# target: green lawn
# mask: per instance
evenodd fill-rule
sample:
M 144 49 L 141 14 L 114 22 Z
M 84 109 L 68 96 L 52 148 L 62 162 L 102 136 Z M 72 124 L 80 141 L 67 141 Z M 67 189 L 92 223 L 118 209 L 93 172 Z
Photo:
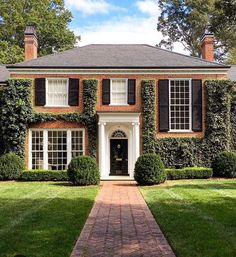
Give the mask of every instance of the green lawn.
M 75 187 L 71 186 L 67 183 L 41 182 L 0 182 L 0 257 L 13 257 L 16 255 L 22 255 L 28 257 L 65 257 L 69 256 L 90 211 L 99 188 L 94 186 L 88 187 Z
M 236 180 L 183 180 L 181 181 L 168 181 L 162 185 L 150 187 L 142 187 L 141 190 L 146 201 L 165 235 L 172 246 L 175 252 L 178 257 L 236 257 Z

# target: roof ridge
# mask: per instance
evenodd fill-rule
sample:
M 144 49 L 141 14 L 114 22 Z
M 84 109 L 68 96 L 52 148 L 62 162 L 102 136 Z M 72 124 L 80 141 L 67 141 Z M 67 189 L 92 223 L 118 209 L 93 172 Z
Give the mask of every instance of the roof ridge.
M 157 49 L 163 51 L 174 54 L 186 57 L 193 59 L 202 61 L 208 63 L 215 64 L 221 66 L 225 66 L 225 64 L 223 64 L 216 62 L 212 61 L 208 61 L 199 57 L 195 57 L 193 56 L 187 55 L 173 51 L 159 47 L 156 46 L 152 46 L 148 44 L 144 44 L 147 46 L 151 48 Z

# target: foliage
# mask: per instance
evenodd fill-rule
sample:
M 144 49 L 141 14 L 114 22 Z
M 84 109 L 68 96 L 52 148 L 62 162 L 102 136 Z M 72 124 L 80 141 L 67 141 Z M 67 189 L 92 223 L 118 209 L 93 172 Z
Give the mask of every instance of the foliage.
M 232 132 L 232 149 L 233 147 L 235 151 L 236 149 L 236 93 L 235 91 L 232 98 L 231 109 L 231 116 Z
M 142 102 L 143 122 L 142 132 L 143 148 L 143 153 L 151 153 L 155 151 L 155 143 L 154 145 L 155 139 L 155 85 L 154 87 L 155 83 L 153 80 L 142 80 L 141 83 L 141 98 Z
M 83 109 L 83 113 L 69 113 L 61 114 L 39 113 L 35 113 L 32 107 L 31 84 L 31 80 L 15 79 L 10 79 L 8 82 L 8 86 L 3 91 L 1 99 L 2 103 L 0 122 L 2 129 L 3 138 L 7 152 L 12 151 L 23 157 L 25 154 L 25 147 L 26 131 L 30 124 L 51 121 L 61 120 L 65 121 L 82 123 L 88 127 L 89 145 L 89 152 L 91 156 L 96 156 L 96 132 L 96 123 L 95 108 L 97 97 L 97 80 L 87 80 L 83 82 L 84 88 L 84 95 L 83 99 L 85 108 Z M 90 92 L 88 92 L 90 87 Z
M 7 152 L 14 152 L 18 155 L 22 157 L 24 156 L 25 142 L 27 128 L 29 123 L 33 116 L 32 106 L 31 99 L 31 80 L 16 79 L 18 80 L 8 80 L 8 86 L 3 91 L 1 100 L 2 104 L 0 120 L 0 126 L 1 124 L 3 138 Z
M 44 170 L 26 170 L 28 171 L 23 171 L 20 175 L 19 180 L 30 181 L 66 181 L 68 180 L 68 176 L 66 171 Z
M 22 159 L 14 153 L 10 153 L 7 153 L 1 156 L 0 157 L 0 180 L 10 180 L 19 178 L 21 172 L 23 171 L 24 167 L 24 160 Z
M 95 185 L 99 183 L 100 178 L 100 174 L 97 165 L 96 161 L 94 158 L 87 156 L 79 156 L 74 158 L 73 158 L 71 162 L 68 167 L 67 173 L 70 181 L 75 185 L 79 186 L 84 185 Z
M 78 236 L 81 232 L 88 216 L 93 206 L 94 200 L 99 189 L 97 186 L 86 187 L 73 187 L 67 182 L 7 182 L 1 183 L 0 190 L 0 209 L 1 231 L 0 256 L 3 257 L 21 257 L 69 257 Z M 11 245 L 14 241 L 14 247 Z
M 166 138 L 156 139 L 155 116 L 155 90 L 154 83 L 148 83 L 145 81 L 142 82 L 142 96 L 143 118 L 143 128 L 142 132 L 143 142 L 143 153 L 152 152 L 154 142 L 155 145 L 155 152 L 160 155 L 166 167 L 174 167 L 178 164 L 180 164 L 184 167 L 199 166 L 203 166 L 210 167 L 212 160 L 219 152 L 230 148 L 233 140 L 235 140 L 231 133 L 231 121 L 235 119 L 231 117 L 231 96 L 233 83 L 225 80 L 213 80 L 205 82 L 206 94 L 206 127 L 205 138 L 169 138 L 171 137 Z M 235 125 L 233 126 L 235 132 L 236 127 Z
M 231 64 L 236 64 L 236 47 L 229 50 L 229 52 L 228 63 Z
M 163 33 L 164 39 L 160 42 L 159 46 L 164 46 L 172 49 L 174 42 L 179 42 L 183 45 L 185 49 L 189 51 L 192 56 L 201 57 L 201 38 L 208 24 L 210 31 L 214 33 L 216 37 L 216 41 L 217 54 L 216 59 L 221 60 L 224 58 L 228 50 L 236 46 L 235 34 L 235 13 L 232 19 L 227 19 L 235 9 L 233 1 L 231 0 L 226 1 L 222 0 L 204 0 L 206 1 L 198 0 L 162 0 L 158 2 L 161 13 L 158 19 L 157 30 Z M 227 8 L 227 2 L 231 2 L 232 8 Z M 231 13 L 228 13 L 230 9 Z
M 187 257 L 204 257 L 235 257 L 235 228 L 236 222 L 235 218 L 236 208 L 236 180 L 226 179 L 198 180 L 185 180 L 169 181 L 161 186 L 145 187 L 140 189 L 154 217 L 158 223 L 173 249 L 176 256 Z
M 161 183 L 165 181 L 166 177 L 164 169 L 164 165 L 159 155 L 152 153 L 148 153 L 139 157 L 135 165 L 134 176 L 135 180 L 141 185 L 150 185 L 157 184 Z
M 225 177 L 232 178 L 236 178 L 236 152 L 224 151 L 215 157 L 215 158 L 212 163 L 212 167 L 214 176 Z
M 1 44 L 0 51 L 0 63 L 15 63 L 23 60 L 24 32 L 27 24 L 35 25 L 39 44 L 39 56 L 53 53 L 53 50 L 58 51 L 62 51 L 71 48 L 73 48 L 76 42 L 77 38 L 73 32 L 68 28 L 68 24 L 71 22 L 72 16 L 71 12 L 65 8 L 64 0 L 43 0 L 39 2 L 36 0 L 21 1 L 9 0 L 9 1 L 0 1 L 0 19 L 1 24 L 0 37 Z
M 199 167 L 187 167 L 189 168 L 177 169 L 165 169 L 168 181 L 169 180 L 188 179 L 199 179 L 208 178 L 212 177 L 213 173 L 211 168 Z

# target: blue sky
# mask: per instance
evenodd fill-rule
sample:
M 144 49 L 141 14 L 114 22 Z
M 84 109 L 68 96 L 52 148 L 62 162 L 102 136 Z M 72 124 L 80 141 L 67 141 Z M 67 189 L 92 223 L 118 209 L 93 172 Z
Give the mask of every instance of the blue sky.
M 99 44 L 111 43 L 115 44 L 122 43 L 135 44 L 147 43 L 145 44 L 156 45 L 163 38 L 161 33 L 156 30 L 159 12 L 157 0 L 127 0 L 123 1 L 113 0 L 65 0 L 66 7 L 72 12 L 74 18 L 69 27 L 78 35 L 81 35 L 81 42 L 78 43 L 79 46 L 98 43 Z M 174 50 L 178 52 L 184 53 L 183 47 L 179 44 L 176 44 Z

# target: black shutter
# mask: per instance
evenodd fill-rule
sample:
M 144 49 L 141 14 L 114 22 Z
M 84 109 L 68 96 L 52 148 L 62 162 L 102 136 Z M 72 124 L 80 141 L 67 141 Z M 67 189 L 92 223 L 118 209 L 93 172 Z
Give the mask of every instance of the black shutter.
M 102 104 L 105 105 L 109 105 L 110 103 L 110 79 L 103 79 L 102 82 Z
M 46 91 L 45 80 L 46 82 L 45 78 L 36 78 L 35 81 L 35 105 L 38 106 L 44 106 L 46 103 Z
M 68 99 L 69 97 L 68 104 L 71 106 L 78 106 L 79 104 L 79 79 L 70 78 L 69 81 L 69 95 Z
M 159 80 L 158 83 L 158 94 L 159 112 L 159 131 L 163 132 L 165 131 L 169 131 L 169 80 Z
M 128 82 L 128 104 L 133 105 L 135 104 L 135 100 L 136 84 L 136 80 L 134 79 L 129 79 Z
M 192 80 L 192 130 L 195 131 L 202 131 L 202 80 Z

